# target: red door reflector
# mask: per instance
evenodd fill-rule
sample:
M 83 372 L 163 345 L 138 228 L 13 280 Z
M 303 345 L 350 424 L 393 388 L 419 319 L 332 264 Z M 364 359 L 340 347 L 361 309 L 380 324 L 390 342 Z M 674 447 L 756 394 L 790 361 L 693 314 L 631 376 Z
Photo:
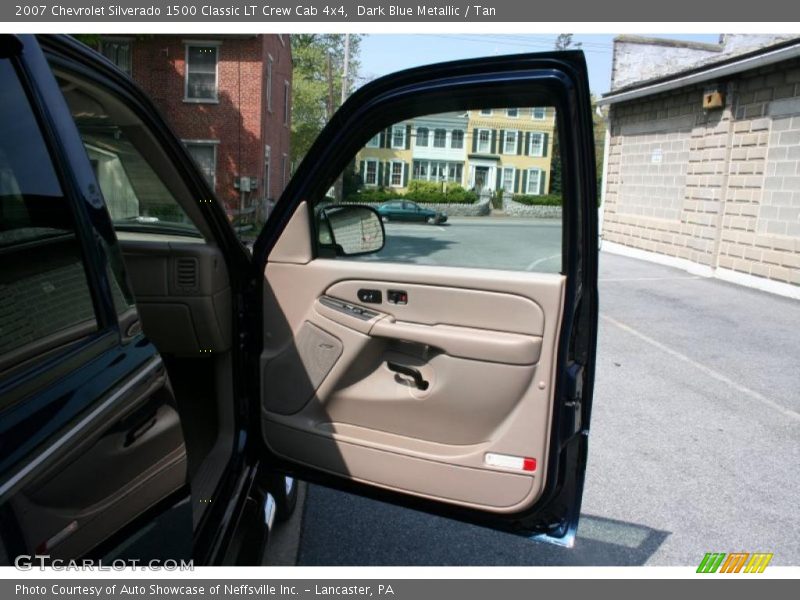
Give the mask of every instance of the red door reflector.
M 489 466 L 511 469 L 527 472 L 534 472 L 537 466 L 536 459 L 531 457 L 523 457 L 493 453 L 487 453 L 485 456 L 485 464 Z

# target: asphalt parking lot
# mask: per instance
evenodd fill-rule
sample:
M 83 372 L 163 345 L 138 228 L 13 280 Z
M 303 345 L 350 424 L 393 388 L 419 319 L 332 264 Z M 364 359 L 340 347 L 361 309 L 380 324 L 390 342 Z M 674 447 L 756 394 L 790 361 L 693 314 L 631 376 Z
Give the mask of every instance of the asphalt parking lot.
M 706 552 L 762 551 L 774 553 L 773 565 L 800 565 L 800 516 L 797 511 L 800 435 L 800 302 L 689 274 L 680 270 L 601 252 L 600 286 L 601 310 L 595 394 L 588 473 L 578 537 L 572 549 L 561 548 L 351 496 L 316 486 L 308 487 L 297 552 L 297 565 L 697 565 Z M 489 241 L 497 235 L 513 235 L 514 224 L 491 223 L 492 230 L 469 225 L 459 235 L 454 221 L 448 229 L 452 243 L 429 254 L 440 261 L 463 245 L 458 238 Z M 549 255 L 543 250 L 533 257 L 528 251 L 502 259 L 524 267 Z M 408 229 L 398 234 L 406 238 L 423 237 Z M 489 258 L 485 243 L 478 254 Z M 405 240 L 406 245 L 425 243 Z

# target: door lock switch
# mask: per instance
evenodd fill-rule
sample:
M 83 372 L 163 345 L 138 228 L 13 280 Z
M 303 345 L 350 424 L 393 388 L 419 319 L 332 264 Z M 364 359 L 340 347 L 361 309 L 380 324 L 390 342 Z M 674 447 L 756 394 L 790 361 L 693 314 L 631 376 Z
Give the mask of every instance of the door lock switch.
M 408 295 L 406 291 L 398 290 L 387 290 L 387 299 L 389 303 L 393 304 L 402 305 L 406 305 L 408 302 Z
M 380 290 L 374 289 L 361 289 L 357 291 L 357 296 L 360 301 L 366 303 L 382 303 L 382 294 Z

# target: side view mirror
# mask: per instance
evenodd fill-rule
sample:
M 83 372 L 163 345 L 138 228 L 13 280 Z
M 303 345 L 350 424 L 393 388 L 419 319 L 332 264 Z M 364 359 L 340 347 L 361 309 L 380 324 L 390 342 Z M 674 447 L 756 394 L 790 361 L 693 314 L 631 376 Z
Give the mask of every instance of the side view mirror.
M 383 223 L 378 213 L 374 208 L 363 205 L 328 205 L 320 211 L 319 241 L 321 245 L 334 247 L 337 256 L 354 256 L 372 253 L 380 251 L 385 246 L 385 235 Z

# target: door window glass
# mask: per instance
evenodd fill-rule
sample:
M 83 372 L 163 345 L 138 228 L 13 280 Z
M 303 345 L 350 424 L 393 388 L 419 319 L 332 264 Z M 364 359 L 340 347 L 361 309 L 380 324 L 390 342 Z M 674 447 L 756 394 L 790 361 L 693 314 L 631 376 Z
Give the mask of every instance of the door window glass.
M 367 144 L 357 154 L 343 180 L 354 184 L 343 186 L 341 201 L 368 204 L 376 208 L 385 222 L 386 244 L 380 252 L 351 258 L 358 260 L 548 272 L 561 272 L 562 222 L 560 177 L 555 181 L 554 173 L 564 173 L 553 149 L 556 114 L 551 107 L 521 108 L 492 107 L 425 115 L 405 120 L 383 130 L 397 137 L 394 143 L 375 148 Z M 402 143 L 406 130 L 414 133 L 417 141 L 407 145 Z M 411 215 L 416 210 L 425 214 L 424 220 Z M 535 114 L 544 117 L 535 119 L 520 117 Z
M 79 131 L 116 230 L 134 233 L 160 234 L 203 237 L 176 199 L 175 191 L 186 194 L 183 184 L 175 179 L 175 165 L 166 159 L 161 149 L 144 123 L 125 104 L 91 84 L 59 75 L 61 88 Z M 201 170 L 213 185 L 214 181 L 215 148 L 209 144 L 200 144 L 195 153 L 190 149 Z
M 0 148 L 0 370 L 91 333 L 97 329 L 93 304 L 73 216 L 67 199 L 64 195 L 44 140 L 23 88 L 9 60 L 0 60 Z

